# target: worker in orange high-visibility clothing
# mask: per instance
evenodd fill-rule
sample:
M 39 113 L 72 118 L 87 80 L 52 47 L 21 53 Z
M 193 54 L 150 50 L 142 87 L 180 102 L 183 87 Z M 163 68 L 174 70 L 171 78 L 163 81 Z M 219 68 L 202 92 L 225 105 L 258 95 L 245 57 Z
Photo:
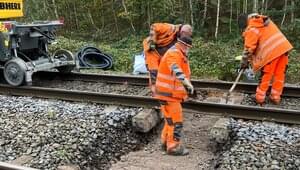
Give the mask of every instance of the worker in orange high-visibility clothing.
M 192 41 L 191 37 L 180 36 L 177 43 L 172 47 L 168 50 L 161 60 L 159 67 L 158 72 L 155 88 L 156 88 L 156 94 L 155 98 L 159 99 L 161 104 L 161 112 L 163 113 L 165 121 L 161 136 L 162 145 L 169 155 L 185 155 L 189 154 L 189 150 L 185 148 L 181 142 L 183 123 L 183 119 L 181 102 L 182 102 L 188 98 L 188 94 L 194 94 L 194 89 L 190 81 L 190 69 L 187 54 L 189 50 L 192 46 Z
M 259 84 L 256 90 L 256 102 L 262 105 L 265 101 L 266 93 L 269 87 L 270 82 L 273 78 L 271 93 L 269 97 L 270 101 L 276 104 L 280 104 L 281 96 L 283 90 L 285 79 L 285 73 L 287 68 L 288 60 L 288 53 L 293 47 L 283 34 L 278 28 L 271 20 L 269 17 L 261 15 L 255 13 L 255 14 L 246 15 L 244 14 L 240 15 L 238 20 L 240 28 L 244 29 L 243 35 L 244 41 L 244 48 L 243 57 L 241 65 L 242 69 L 248 67 L 248 62 L 250 61 L 254 72 L 261 70 L 261 76 Z
M 149 72 L 149 83 L 153 96 L 155 93 L 155 83 L 159 64 L 162 57 L 170 47 L 172 47 L 177 41 L 177 37 L 180 35 L 185 35 L 190 36 L 191 34 L 190 30 L 188 29 L 187 25 L 176 25 L 165 23 L 156 23 L 151 25 L 150 30 L 150 35 L 143 41 L 143 45 L 145 57 L 145 60 L 146 66 Z

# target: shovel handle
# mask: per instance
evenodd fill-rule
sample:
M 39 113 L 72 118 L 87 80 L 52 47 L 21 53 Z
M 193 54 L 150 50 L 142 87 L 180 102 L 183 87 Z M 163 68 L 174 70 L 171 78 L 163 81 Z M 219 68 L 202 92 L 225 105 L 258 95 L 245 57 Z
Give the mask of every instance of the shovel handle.
M 239 73 L 234 83 L 230 89 L 229 92 L 229 94 L 233 91 L 237 84 L 241 76 L 245 69 L 241 69 L 239 72 Z

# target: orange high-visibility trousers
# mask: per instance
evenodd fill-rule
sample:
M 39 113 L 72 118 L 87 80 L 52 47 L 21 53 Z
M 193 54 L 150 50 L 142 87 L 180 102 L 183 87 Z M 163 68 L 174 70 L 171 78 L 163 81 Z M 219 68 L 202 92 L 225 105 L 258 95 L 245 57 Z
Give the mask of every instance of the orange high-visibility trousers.
M 263 103 L 265 100 L 266 93 L 269 87 L 269 84 L 273 77 L 273 79 L 271 93 L 271 94 L 270 98 L 278 103 L 280 102 L 281 96 L 283 90 L 285 79 L 285 74 L 288 62 L 288 56 L 289 55 L 285 54 L 279 57 L 278 57 L 263 67 L 262 72 L 261 79 L 259 84 L 256 90 L 256 99 L 257 103 Z
M 183 124 L 182 107 L 180 102 L 176 102 L 162 101 L 161 104 L 161 110 L 164 116 L 165 122 L 164 121 L 164 126 L 161 135 L 161 140 L 163 144 L 166 144 L 167 148 L 167 152 L 175 148 L 180 144 L 180 140 L 182 135 Z

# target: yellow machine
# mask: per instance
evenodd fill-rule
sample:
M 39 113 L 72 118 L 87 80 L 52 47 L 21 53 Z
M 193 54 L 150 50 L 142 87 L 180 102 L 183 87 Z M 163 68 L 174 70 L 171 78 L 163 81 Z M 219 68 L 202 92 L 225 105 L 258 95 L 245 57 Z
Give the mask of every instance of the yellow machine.
M 0 19 L 15 18 L 19 17 L 23 17 L 23 0 L 0 0 Z
M 4 79 L 11 85 L 15 86 L 19 86 L 23 84 L 31 84 L 32 80 L 32 74 L 39 71 L 49 70 L 54 68 L 61 72 L 70 72 L 75 66 L 75 59 L 73 55 L 70 51 L 62 49 L 50 54 L 47 46 L 55 43 L 55 31 L 64 24 L 62 21 L 43 21 L 28 23 L 21 23 L 14 21 L 2 21 L 0 24 L 0 67 L 3 68 Z M 23 16 L 23 0 L 0 0 L 0 19 L 6 19 L 6 20 Z

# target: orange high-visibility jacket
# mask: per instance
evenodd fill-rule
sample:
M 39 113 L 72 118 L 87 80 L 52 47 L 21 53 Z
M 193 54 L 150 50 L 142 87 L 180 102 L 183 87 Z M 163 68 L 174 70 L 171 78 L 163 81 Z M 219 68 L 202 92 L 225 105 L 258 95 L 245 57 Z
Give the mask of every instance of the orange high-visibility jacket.
M 155 41 L 156 49 L 152 50 L 149 49 L 150 45 L 149 46 L 150 38 L 151 37 L 147 37 L 143 42 L 144 53 L 146 57 L 146 63 L 149 70 L 157 70 L 161 58 L 165 53 L 168 49 L 176 43 L 177 34 L 179 31 L 180 25 L 176 25 L 165 23 L 156 23 L 151 25 L 151 29 L 155 32 Z
M 145 57 L 145 61 L 147 68 L 149 71 L 153 70 L 157 70 L 160 62 L 161 56 L 157 51 L 158 50 L 151 50 L 149 49 L 149 45 L 148 43 L 149 41 L 149 37 L 145 39 L 144 38 L 143 45 Z
M 174 46 L 169 49 L 163 57 L 160 63 L 155 87 L 156 89 L 156 94 L 155 98 L 166 101 L 180 101 L 180 102 L 188 98 L 187 93 L 182 83 L 178 78 L 175 73 L 181 73 L 185 78 L 190 79 L 190 73 L 191 75 L 190 69 L 189 62 L 187 58 L 177 45 L 179 44 L 175 44 Z M 176 70 L 173 69 L 175 68 Z
M 248 19 L 248 25 L 246 29 L 243 33 L 244 41 L 244 49 L 252 54 L 251 63 L 254 71 L 256 72 L 258 71 L 267 64 L 276 58 L 290 51 L 293 47 L 283 34 L 278 28 L 268 17 L 260 15 L 252 17 Z

